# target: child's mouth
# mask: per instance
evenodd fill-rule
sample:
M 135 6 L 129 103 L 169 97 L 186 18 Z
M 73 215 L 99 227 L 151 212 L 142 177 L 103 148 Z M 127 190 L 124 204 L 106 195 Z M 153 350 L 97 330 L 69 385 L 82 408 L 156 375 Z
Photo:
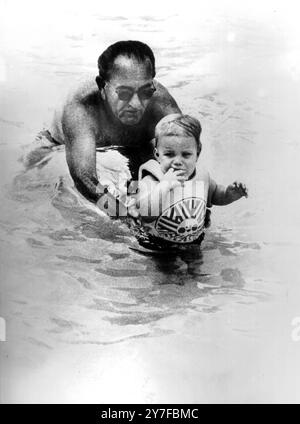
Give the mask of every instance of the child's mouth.
M 185 169 L 181 168 L 177 168 L 173 167 L 171 168 L 175 171 L 180 171 L 185 172 Z

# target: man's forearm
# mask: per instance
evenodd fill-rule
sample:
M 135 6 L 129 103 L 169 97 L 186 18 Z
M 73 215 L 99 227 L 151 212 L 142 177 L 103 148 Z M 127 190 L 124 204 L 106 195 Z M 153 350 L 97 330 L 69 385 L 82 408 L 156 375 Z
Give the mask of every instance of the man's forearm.
M 101 193 L 99 185 L 99 181 L 96 175 L 85 172 L 79 172 L 81 173 L 75 172 L 71 172 L 71 175 L 73 179 L 75 185 L 78 191 L 85 197 L 89 200 L 96 203 L 99 199 L 101 197 Z

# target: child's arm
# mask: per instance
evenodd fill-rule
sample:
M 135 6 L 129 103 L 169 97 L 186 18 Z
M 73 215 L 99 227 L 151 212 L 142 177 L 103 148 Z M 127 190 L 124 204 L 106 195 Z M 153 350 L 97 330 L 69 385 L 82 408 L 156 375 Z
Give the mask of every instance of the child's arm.
M 139 187 L 137 198 L 140 213 L 144 220 L 149 222 L 153 221 L 156 217 L 160 215 L 161 211 L 161 205 L 162 201 L 169 191 L 179 185 L 185 180 L 182 176 L 183 171 L 174 171 L 173 169 L 169 169 L 166 173 L 161 181 L 155 180 L 152 176 L 148 175 L 143 178 L 140 182 Z
M 246 187 L 243 183 L 235 181 L 235 182 L 225 188 L 224 186 L 215 184 L 215 187 L 211 197 L 211 203 L 214 205 L 227 205 L 239 199 L 244 196 L 248 198 L 248 191 Z

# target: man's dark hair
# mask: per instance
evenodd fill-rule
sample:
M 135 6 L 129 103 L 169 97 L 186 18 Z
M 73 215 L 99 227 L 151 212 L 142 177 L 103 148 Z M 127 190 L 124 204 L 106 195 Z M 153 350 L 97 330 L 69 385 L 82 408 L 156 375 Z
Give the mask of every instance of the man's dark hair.
M 135 57 L 138 61 L 143 62 L 149 59 L 151 63 L 152 67 L 152 78 L 154 78 L 156 73 L 155 68 L 155 58 L 153 53 L 150 47 L 144 43 L 137 41 L 127 40 L 129 41 L 120 41 L 115 43 L 111 45 L 99 56 L 98 61 L 98 66 L 99 72 L 98 83 L 104 88 L 105 82 L 109 80 L 113 66 L 114 60 L 120 55 L 131 57 Z

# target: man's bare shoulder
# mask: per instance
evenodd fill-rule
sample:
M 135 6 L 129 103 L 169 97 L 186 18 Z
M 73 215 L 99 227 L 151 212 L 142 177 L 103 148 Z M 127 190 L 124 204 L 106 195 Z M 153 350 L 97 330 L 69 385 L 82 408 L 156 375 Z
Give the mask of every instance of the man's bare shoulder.
M 94 78 L 90 76 L 81 81 L 81 83 L 69 91 L 69 93 L 60 107 L 56 109 L 49 129 L 53 138 L 59 143 L 64 144 L 66 136 L 65 132 L 71 128 L 78 129 L 79 126 L 90 126 L 93 121 L 93 115 L 98 108 L 99 98 L 99 92 Z
M 60 116 L 57 114 L 52 126 L 55 138 L 60 142 L 65 143 L 69 140 L 79 137 L 82 134 L 94 134 L 97 130 L 97 121 L 96 116 L 100 106 L 99 93 L 96 83 L 91 80 L 87 80 L 81 84 L 77 89 L 72 91 L 67 98 L 62 108 Z
M 154 81 L 155 85 L 156 91 L 153 97 L 150 108 L 152 113 L 156 115 L 161 115 L 160 118 L 166 115 L 173 113 L 179 113 L 181 112 L 175 100 L 164 86 L 156 80 Z
M 95 104 L 99 101 L 99 91 L 95 79 L 91 77 L 83 82 L 75 89 L 70 92 L 67 98 L 65 105 L 66 106 L 74 105 L 74 107 L 79 106 L 83 107 Z

